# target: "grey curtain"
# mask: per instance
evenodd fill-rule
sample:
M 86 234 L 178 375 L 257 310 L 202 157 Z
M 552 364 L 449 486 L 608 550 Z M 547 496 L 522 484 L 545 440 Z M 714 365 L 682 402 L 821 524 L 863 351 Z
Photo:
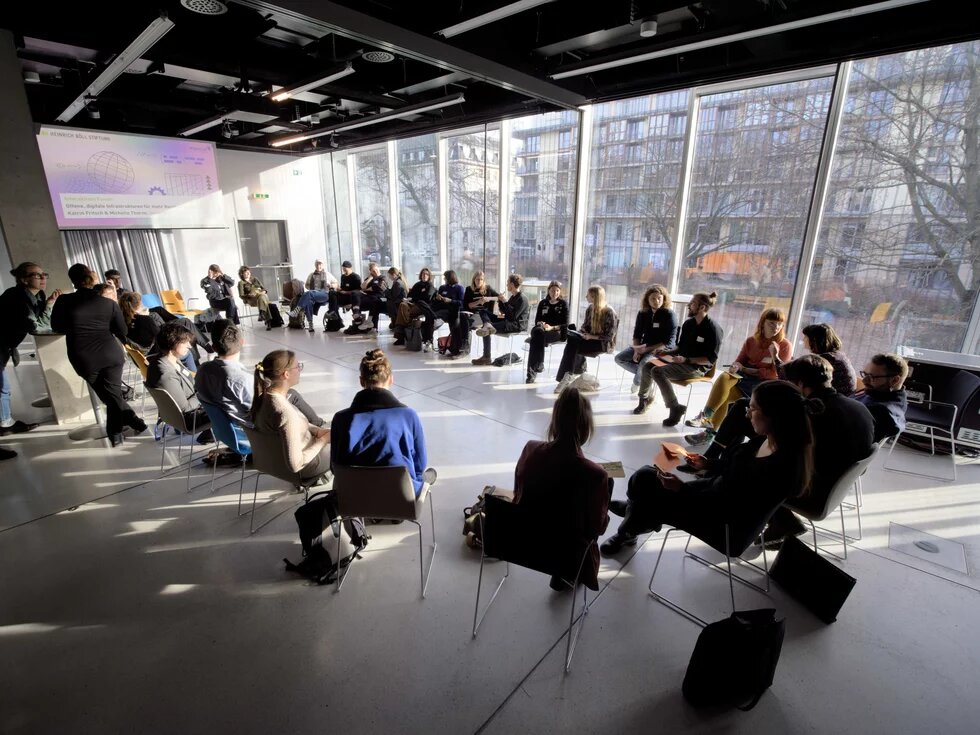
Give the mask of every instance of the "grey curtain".
M 164 289 L 179 288 L 177 269 L 176 247 L 172 231 L 166 230 L 130 229 L 126 230 L 63 230 L 62 235 L 67 264 L 82 263 L 93 269 L 101 279 L 105 271 L 113 268 L 121 272 L 123 288 L 141 293 L 158 293 Z

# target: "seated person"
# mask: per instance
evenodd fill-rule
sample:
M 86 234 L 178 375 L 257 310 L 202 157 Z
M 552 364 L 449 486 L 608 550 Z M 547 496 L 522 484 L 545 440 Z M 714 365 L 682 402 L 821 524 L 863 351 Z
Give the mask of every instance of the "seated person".
M 842 341 L 831 325 L 822 323 L 806 325 L 802 330 L 802 342 L 805 349 L 810 353 L 819 355 L 828 361 L 833 367 L 833 387 L 840 395 L 849 396 L 855 392 L 857 374 L 849 359 L 842 349 Z
M 234 284 L 234 280 L 222 272 L 220 266 L 216 264 L 210 264 L 208 271 L 208 275 L 201 280 L 200 285 L 205 291 L 209 304 L 213 309 L 226 312 L 228 318 L 236 324 L 240 323 L 236 304 L 231 289 Z
M 321 305 L 329 303 L 329 292 L 322 290 L 306 290 L 299 279 L 292 279 L 287 285 L 287 291 L 292 294 L 290 304 L 290 310 L 287 315 L 293 320 L 302 314 L 305 316 L 308 332 L 314 332 L 313 317 Z
M 238 293 L 243 302 L 258 309 L 260 314 L 260 320 L 265 322 L 267 331 L 282 325 L 282 320 L 277 307 L 275 303 L 270 302 L 267 290 L 259 280 L 251 274 L 250 269 L 244 265 L 239 268 L 239 281 L 237 285 Z
M 822 357 L 810 353 L 788 363 L 782 367 L 787 381 L 793 383 L 805 397 L 817 399 L 823 404 L 823 412 L 811 415 L 814 444 L 814 472 L 809 493 L 794 500 L 793 505 L 816 513 L 822 508 L 828 495 L 843 473 L 856 463 L 870 455 L 874 438 L 874 421 L 869 411 L 858 402 L 839 394 L 832 386 L 833 366 Z M 688 462 L 692 469 L 700 470 L 709 466 L 725 452 L 738 446 L 753 432 L 746 412 L 749 400 L 744 398 L 734 403 L 703 457 L 692 455 Z M 798 535 L 806 529 L 788 509 L 781 508 L 772 518 L 765 535 L 768 546 L 776 547 L 786 535 Z
M 508 295 L 506 301 L 498 301 L 498 307 L 502 315 L 498 317 L 490 315 L 489 319 L 476 331 L 476 335 L 483 338 L 483 353 L 481 357 L 471 360 L 474 365 L 491 365 L 491 335 L 498 333 L 521 333 L 527 331 L 530 311 L 529 301 L 520 289 L 523 279 L 519 274 L 512 274 L 508 276 L 506 286 Z
M 362 284 L 361 275 L 354 273 L 351 261 L 344 260 L 341 265 L 342 275 L 337 289 L 331 289 L 328 293 L 328 300 L 330 316 L 342 322 L 340 315 L 340 307 L 353 304 L 354 294 L 360 292 Z
M 304 363 L 298 361 L 294 352 L 287 350 L 276 350 L 271 352 L 256 366 L 254 376 L 254 396 L 251 418 L 255 430 L 264 433 L 278 435 L 282 441 L 288 468 L 302 479 L 311 479 L 323 476 L 330 469 L 330 430 L 319 424 L 311 423 L 289 398 L 289 391 L 299 383 Z
M 464 293 L 456 272 L 452 270 L 446 270 L 443 275 L 444 282 L 438 289 L 429 302 L 419 302 L 415 304 L 425 319 L 421 326 L 421 335 L 423 343 L 423 352 L 431 352 L 436 319 L 440 318 L 449 325 L 451 335 L 458 333 L 458 321 Z M 459 354 L 459 345 L 450 347 L 451 354 Z
M 602 467 L 584 457 L 581 449 L 595 431 L 590 402 L 575 387 L 564 390 L 555 402 L 546 442 L 531 440 L 525 446 L 515 469 L 514 502 L 539 511 L 548 524 L 560 532 L 572 534 L 578 543 L 569 553 L 567 570 L 551 579 L 551 588 L 559 591 L 572 588 L 566 583 L 574 581 L 582 553 L 586 546 L 604 532 L 608 523 L 607 508 L 612 490 L 612 481 Z M 594 545 L 578 579 L 591 589 L 598 590 L 599 549 Z
M 472 313 L 472 318 L 468 315 L 461 315 L 460 322 L 460 329 L 469 330 L 477 326 L 483 326 L 491 322 L 491 318 L 494 302 L 499 300 L 500 296 L 498 292 L 487 284 L 484 271 L 476 271 L 471 278 L 471 284 L 464 290 L 463 309 Z
M 723 455 L 718 474 L 684 483 L 675 475 L 651 466 L 642 467 L 629 480 L 627 501 L 610 501 L 609 511 L 624 518 L 616 534 L 600 546 L 603 555 L 614 555 L 625 545 L 635 545 L 638 534 L 650 531 L 659 532 L 664 523 L 692 533 L 717 549 L 725 549 L 725 527 L 729 528 L 730 549 L 742 549 L 752 541 L 750 537 L 784 500 L 800 496 L 809 489 L 813 472 L 812 433 L 808 413 L 820 410 L 820 402 L 805 398 L 795 386 L 783 381 L 766 381 L 755 387 L 747 411 L 756 437 Z
M 124 290 L 121 285 L 121 274 L 119 270 L 115 269 L 109 269 L 104 272 L 105 282 L 111 285 L 116 291 L 117 298 L 123 294 Z
M 633 332 L 632 346 L 615 355 L 615 363 L 634 375 L 631 390 L 634 394 L 639 391 L 641 368 L 660 351 L 672 349 L 675 345 L 676 333 L 676 322 L 671 306 L 671 300 L 666 288 L 658 284 L 653 284 L 645 292 L 637 315 Z
M 678 403 L 671 381 L 703 377 L 717 361 L 724 335 L 722 328 L 707 315 L 716 302 L 717 296 L 715 292 L 694 294 L 688 304 L 688 317 L 682 326 L 677 346 L 669 350 L 662 350 L 656 353 L 658 360 L 668 364 L 661 366 L 651 362 L 642 367 L 638 406 L 633 410 L 634 415 L 646 412 L 654 400 L 653 387 L 654 383 L 660 390 L 670 414 L 663 422 L 664 427 L 675 426 L 686 413 L 686 407 Z
M 185 356 L 189 354 L 194 335 L 182 325 L 176 322 L 169 322 L 160 328 L 155 339 L 155 350 L 148 362 L 146 387 L 162 389 L 168 392 L 184 415 L 186 425 L 206 429 L 198 436 L 198 442 L 204 444 L 213 442 L 213 437 L 209 428 L 209 418 L 201 406 L 195 391 L 193 373 L 182 364 Z
M 348 466 L 405 466 L 412 478 L 416 496 L 420 495 L 425 484 L 425 474 L 427 460 L 425 440 L 420 418 L 415 411 L 399 402 L 390 391 L 393 381 L 391 365 L 381 349 L 367 351 L 360 364 L 360 383 L 363 389 L 356 394 L 350 407 L 334 414 L 331 427 L 331 458 L 333 463 Z
M 730 404 L 744 397 L 748 397 L 755 385 L 765 380 L 778 379 L 778 367 L 792 357 L 792 344 L 784 335 L 785 314 L 781 309 L 770 308 L 764 310 L 761 314 L 754 334 L 747 338 L 735 360 L 726 372 L 717 375 L 704 408 L 696 417 L 685 422 L 689 426 L 704 430 L 685 437 L 689 444 L 700 444 L 709 440 L 724 420 Z
M 235 422 L 242 425 L 251 426 L 250 412 L 252 407 L 254 378 L 240 362 L 244 341 L 242 330 L 228 320 L 222 319 L 212 324 L 212 339 L 216 355 L 214 359 L 201 365 L 195 377 L 195 390 L 200 400 L 220 408 Z M 287 399 L 314 425 L 321 426 L 325 423 L 295 390 L 288 390 Z
M 396 335 L 395 345 L 404 345 L 405 341 L 403 329 L 411 324 L 413 320 L 423 314 L 418 304 L 430 302 L 437 291 L 433 283 L 430 269 L 426 267 L 419 272 L 419 279 L 412 287 L 403 301 L 398 305 L 394 323 Z
M 384 299 L 378 301 L 369 311 L 374 329 L 377 331 L 380 314 L 383 310 L 392 322 L 392 328 L 401 304 L 407 296 L 407 291 L 403 275 L 397 267 L 392 267 L 387 270 L 388 289 Z
M 364 331 L 369 331 L 375 328 L 374 322 L 365 318 L 365 313 L 369 313 L 378 304 L 383 304 L 388 289 L 388 285 L 380 270 L 378 263 L 371 261 L 368 266 L 369 274 L 362 282 L 360 289 L 351 292 L 352 320 L 352 326 L 347 330 L 347 334 L 355 334 Z
M 310 273 L 305 283 L 305 289 L 327 292 L 331 289 L 337 288 L 338 284 L 337 280 L 331 273 L 324 270 L 324 263 L 320 260 L 315 261 L 314 271 Z
M 866 406 L 874 419 L 874 441 L 878 442 L 886 438 L 895 436 L 906 427 L 905 413 L 908 405 L 908 397 L 903 385 L 909 373 L 908 364 L 900 355 L 884 353 L 874 355 L 860 373 L 864 388 L 851 397 Z
M 179 359 L 186 369 L 192 373 L 197 371 L 195 335 L 198 331 L 191 320 L 182 317 L 166 322 L 160 314 L 147 310 L 142 304 L 142 297 L 138 292 L 125 292 L 117 299 L 128 329 L 127 342 L 138 349 L 145 355 L 155 351 L 157 336 L 167 323 L 179 325 L 192 334 L 190 349 L 183 350 Z
M 534 325 L 530 330 L 526 384 L 534 383 L 538 374 L 544 372 L 544 355 L 546 346 L 567 338 L 567 329 L 569 314 L 567 301 L 561 297 L 562 291 L 561 282 L 554 280 L 549 283 L 546 297 L 538 302 Z
M 589 305 L 586 310 L 581 328 L 577 332 L 570 328 L 557 374 L 558 384 L 553 392 L 560 393 L 577 379 L 585 371 L 585 357 L 612 352 L 615 347 L 618 318 L 612 307 L 607 305 L 605 291 L 601 286 L 595 285 L 588 288 L 586 296 Z

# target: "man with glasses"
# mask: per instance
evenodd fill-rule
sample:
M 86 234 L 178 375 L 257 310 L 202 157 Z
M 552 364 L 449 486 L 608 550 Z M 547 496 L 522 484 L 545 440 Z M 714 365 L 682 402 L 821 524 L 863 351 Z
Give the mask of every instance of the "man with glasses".
M 30 431 L 39 424 L 13 420 L 11 411 L 9 378 L 6 373 L 7 364 L 11 363 L 16 367 L 19 362 L 18 347 L 28 334 L 50 329 L 50 317 L 53 304 L 62 293 L 57 289 L 48 297 L 44 290 L 48 275 L 39 264 L 25 261 L 12 270 L 11 274 L 16 280 L 16 284 L 4 291 L 0 298 L 0 375 L 0 436 Z M 17 456 L 12 450 L 0 449 L 0 459 L 7 459 Z
M 879 353 L 872 357 L 863 370 L 859 372 L 864 388 L 850 397 L 866 406 L 874 419 L 874 441 L 878 442 L 885 438 L 894 436 L 904 429 L 906 424 L 905 414 L 908 404 L 908 399 L 904 384 L 909 372 L 908 363 L 899 355 L 887 353 Z

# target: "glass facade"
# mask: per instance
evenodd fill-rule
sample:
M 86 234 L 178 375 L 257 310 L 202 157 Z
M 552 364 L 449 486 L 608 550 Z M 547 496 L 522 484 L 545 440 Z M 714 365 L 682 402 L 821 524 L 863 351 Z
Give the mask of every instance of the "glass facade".
M 331 265 L 357 242 L 358 257 L 390 263 L 396 252 L 410 281 L 424 264 L 436 271 L 455 269 L 464 283 L 479 269 L 495 287 L 506 273 L 519 273 L 534 286 L 554 279 L 574 284 L 580 298 L 591 283 L 603 285 L 621 320 L 620 342 L 626 345 L 643 290 L 654 282 L 666 285 L 681 304 L 690 293 L 717 291 L 720 300 L 713 315 L 727 333 L 721 361 L 730 362 L 766 306 L 792 310 L 794 328 L 816 321 L 833 323 L 857 363 L 871 353 L 906 346 L 976 352 L 980 338 L 977 296 L 980 222 L 980 86 L 975 82 L 980 41 L 860 60 L 808 75 L 802 72 L 609 102 L 592 107 L 589 139 L 581 142 L 582 112 L 550 112 L 468 130 L 426 135 L 367 150 L 323 156 L 325 210 Z M 581 232 L 576 232 L 576 201 L 585 202 Z M 579 319 L 585 307 L 580 299 L 572 318 Z M 392 201 L 399 220 L 392 233 Z

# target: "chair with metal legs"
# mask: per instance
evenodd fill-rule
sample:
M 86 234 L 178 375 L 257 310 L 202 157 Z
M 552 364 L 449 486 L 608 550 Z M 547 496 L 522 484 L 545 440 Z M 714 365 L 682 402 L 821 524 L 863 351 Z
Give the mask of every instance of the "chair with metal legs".
M 426 469 L 426 480 L 417 498 L 411 475 L 405 466 L 347 466 L 334 464 L 334 484 L 338 506 L 338 521 L 347 518 L 371 518 L 408 521 L 414 524 L 418 530 L 421 597 L 425 597 L 428 582 L 437 549 L 434 519 L 434 509 L 430 489 L 436 478 L 435 470 Z M 424 556 L 421 517 L 427 500 L 429 505 L 432 537 L 432 551 L 427 570 L 424 565 Z M 353 559 L 342 573 L 340 567 L 340 545 L 342 540 L 339 534 L 337 540 L 337 591 L 339 592 L 354 563 Z
M 194 438 L 198 432 L 210 427 L 210 422 L 206 421 L 200 422 L 195 411 L 189 426 L 185 415 L 178 406 L 172 396 L 164 389 L 146 387 L 157 407 L 161 419 L 170 427 L 182 434 L 187 434 L 191 436 L 191 442 L 189 454 L 187 461 L 187 492 L 191 492 L 190 476 L 195 450 Z M 161 457 L 161 471 L 163 471 L 164 458 L 167 445 L 167 434 L 164 430 Z M 178 438 L 178 465 L 180 456 L 180 442 Z
M 810 524 L 813 536 L 813 546 L 815 551 L 819 552 L 817 532 L 840 539 L 844 548 L 842 557 L 824 549 L 825 553 L 840 560 L 847 560 L 847 542 L 860 540 L 862 533 L 859 508 L 858 513 L 859 533 L 857 537 L 847 536 L 844 515 L 845 498 L 852 488 L 855 488 L 860 479 L 867 471 L 874 459 L 879 448 L 879 444 L 872 444 L 872 451 L 867 457 L 857 462 L 844 472 L 831 489 L 821 508 L 817 510 L 808 509 L 800 507 L 791 500 L 784 503 L 785 507 L 806 519 Z M 817 527 L 816 522 L 822 521 L 832 514 L 835 509 L 840 512 L 841 531 L 839 535 L 834 531 Z M 856 502 L 853 507 L 857 508 Z
M 777 505 L 768 512 L 762 522 L 750 529 L 748 533 L 733 533 L 729 524 L 724 524 L 724 538 L 704 538 L 707 534 L 698 534 L 676 527 L 669 528 L 663 539 L 648 586 L 649 595 L 663 605 L 698 625 L 705 627 L 707 622 L 682 606 L 654 590 L 654 580 L 660 565 L 666 543 L 671 533 L 675 532 L 688 533 L 688 540 L 684 550 L 685 556 L 713 570 L 728 576 L 733 613 L 735 610 L 734 581 L 767 595 L 770 590 L 768 557 L 762 537 L 766 525 L 779 506 Z M 690 550 L 690 543 L 694 536 L 726 557 L 726 567 L 696 554 Z M 764 586 L 760 586 L 732 572 L 732 557 L 764 576 Z M 763 563 L 762 567 L 746 559 L 739 559 L 750 547 L 756 539 L 762 548 Z
M 245 435 L 244 428 L 235 425 L 227 414 L 218 406 L 202 402 L 202 406 L 209 418 L 218 450 L 224 444 L 241 458 L 241 471 L 238 504 L 238 515 L 242 516 L 241 509 L 247 460 L 251 453 L 251 447 Z M 217 457 L 212 467 L 211 492 L 214 492 L 214 483 L 218 461 Z
M 509 575 L 511 563 L 552 576 L 558 576 L 572 588 L 568 627 L 566 631 L 566 647 L 564 672 L 568 673 L 575 647 L 590 606 L 587 596 L 587 586 L 598 590 L 596 580 L 592 579 L 588 585 L 582 581 L 583 568 L 597 539 L 592 539 L 579 554 L 580 542 L 576 539 L 544 538 L 541 533 L 542 523 L 538 513 L 494 495 L 487 495 L 485 499 L 484 516 L 481 520 L 482 542 L 481 559 L 474 613 L 472 637 L 476 638 L 479 628 Z M 505 561 L 505 572 L 481 615 L 480 604 L 484 568 L 487 558 Z M 582 589 L 583 605 L 580 613 L 576 615 L 577 588 L 580 584 Z M 575 570 L 574 578 L 568 580 L 570 568 Z M 573 568 L 568 565 L 577 561 Z
M 289 493 L 283 492 L 273 496 L 257 507 L 257 494 L 260 476 L 266 474 L 289 483 L 304 494 L 304 502 L 309 498 L 309 489 L 318 483 L 321 476 L 304 478 L 291 470 L 286 458 L 285 449 L 282 438 L 277 434 L 262 432 L 250 427 L 242 427 L 245 433 L 252 451 L 253 467 L 255 471 L 255 480 L 252 506 L 250 512 L 250 534 L 263 528 L 288 509 L 286 508 L 272 516 L 256 527 L 254 523 L 256 511 Z

